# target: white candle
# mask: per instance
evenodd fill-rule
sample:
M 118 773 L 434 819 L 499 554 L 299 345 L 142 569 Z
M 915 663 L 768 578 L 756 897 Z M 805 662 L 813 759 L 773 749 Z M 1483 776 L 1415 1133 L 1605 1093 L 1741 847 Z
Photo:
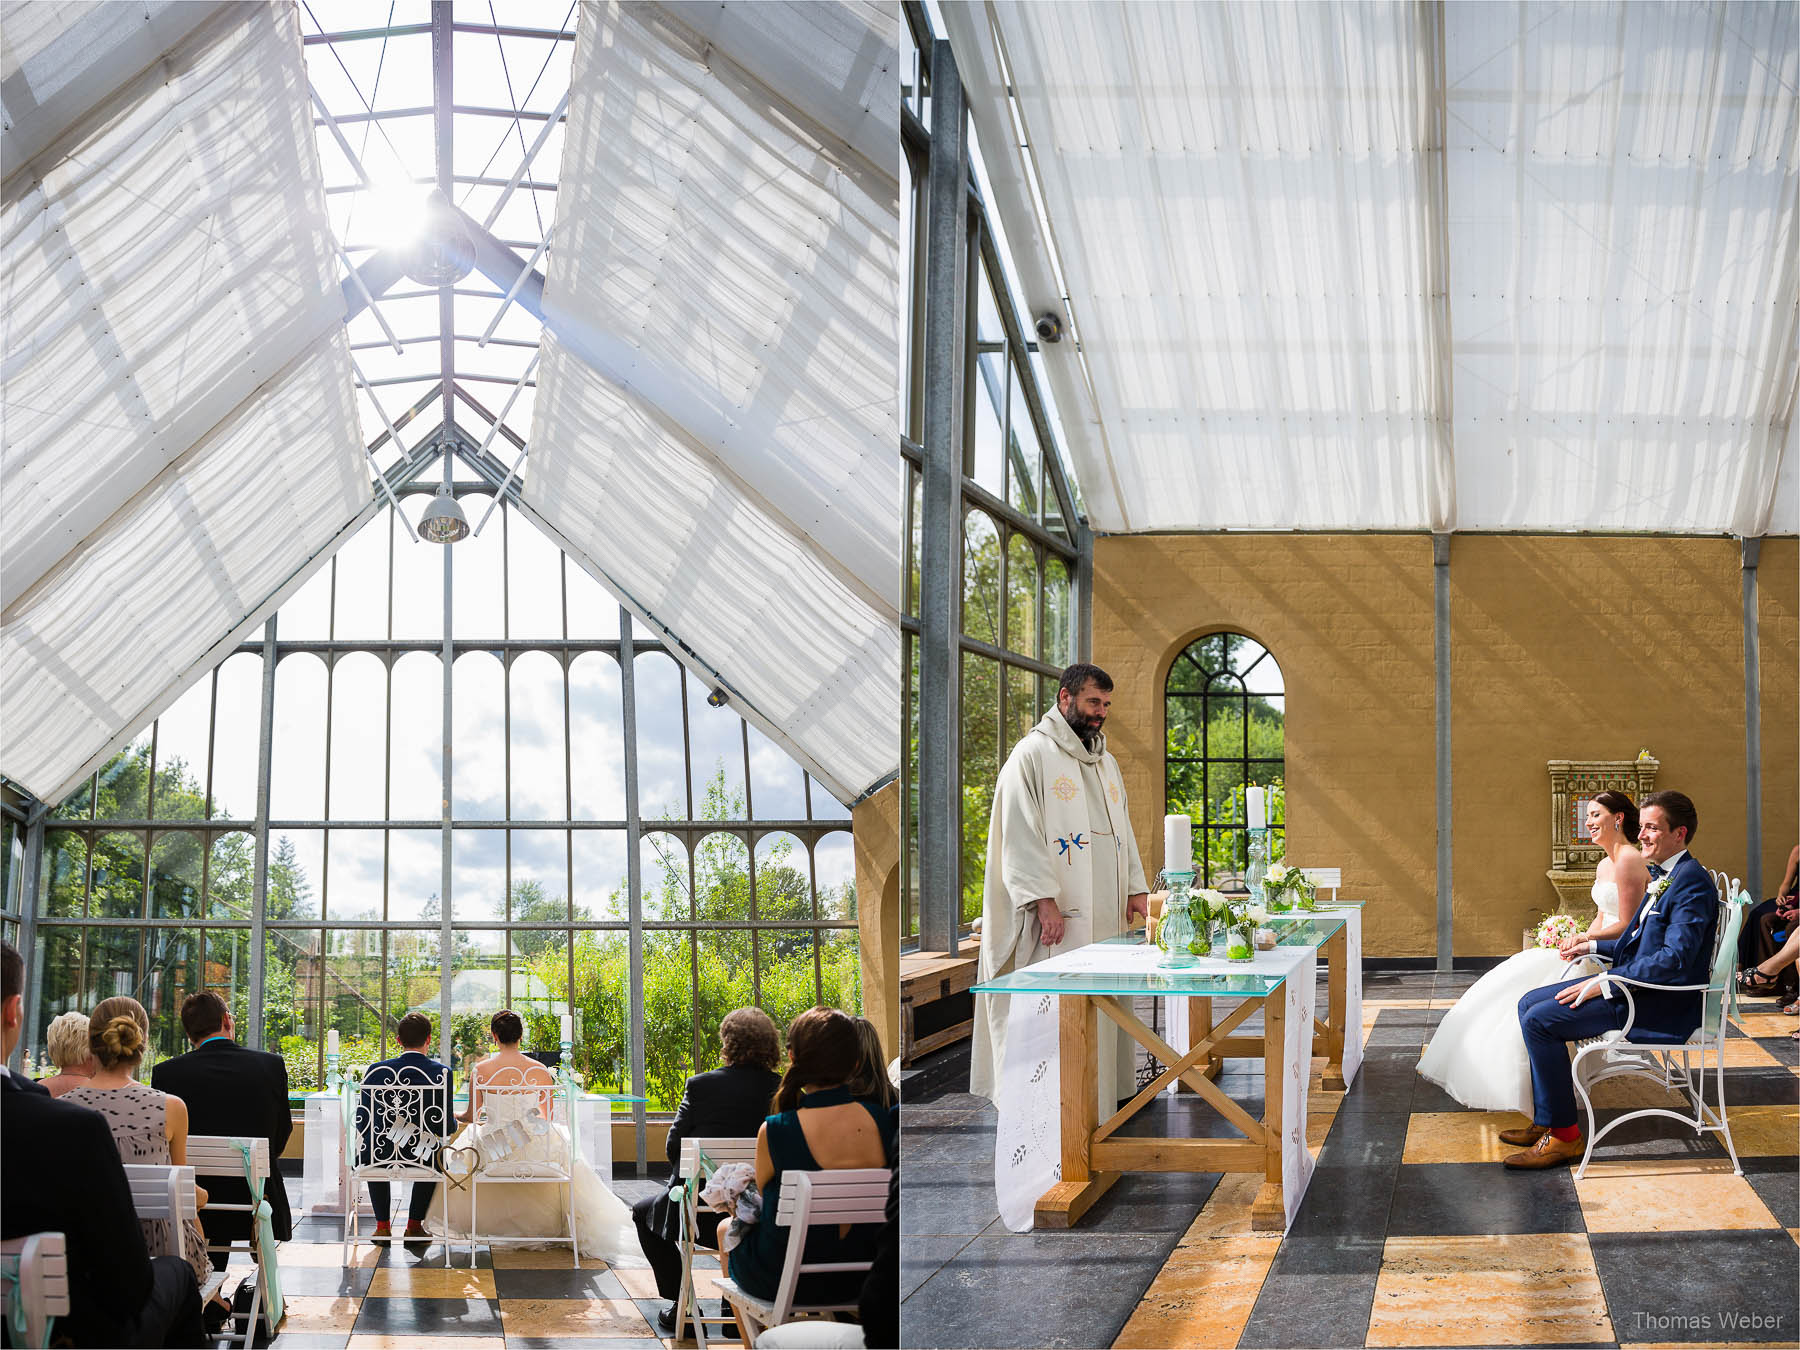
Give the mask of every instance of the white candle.
M 1266 829 L 1265 800 L 1264 789 L 1258 786 L 1250 786 L 1246 792 L 1248 825 L 1252 829 Z
M 1188 815 L 1166 815 L 1164 825 L 1164 871 L 1169 872 L 1192 872 L 1191 819 Z
M 339 1032 L 335 1029 L 328 1030 L 327 1043 L 328 1054 L 335 1057 L 340 1054 L 340 1045 Z
M 573 1038 L 572 1031 L 572 1017 L 568 1014 L 563 1014 L 560 1019 L 562 1043 L 572 1045 Z

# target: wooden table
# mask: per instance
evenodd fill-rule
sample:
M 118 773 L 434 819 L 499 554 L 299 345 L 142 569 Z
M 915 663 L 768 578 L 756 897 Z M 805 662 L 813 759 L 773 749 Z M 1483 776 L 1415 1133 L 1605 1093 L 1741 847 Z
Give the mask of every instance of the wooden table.
M 1349 983 L 1345 916 L 1322 913 L 1276 917 L 1281 946 L 1248 965 L 1211 959 L 1196 968 L 1158 969 L 1156 953 L 1131 936 L 1098 943 L 976 986 L 977 993 L 1056 995 L 1061 1170 L 1035 1202 L 1035 1226 L 1071 1228 L 1124 1172 L 1250 1172 L 1264 1178 L 1252 1207 L 1253 1229 L 1280 1232 L 1307 1181 L 1312 1163 L 1305 1149 L 1305 1096 L 1312 1054 L 1324 1053 L 1326 1087 L 1345 1083 L 1343 1064 Z M 1203 1098 L 1244 1136 L 1238 1139 L 1120 1136 L 1120 1129 L 1160 1093 L 1178 1082 Z M 1098 1117 L 1097 1051 L 1101 1017 L 1118 1027 L 1162 1066 L 1158 1076 L 1104 1121 Z M 1263 1059 L 1265 1099 L 1260 1120 L 1214 1081 L 1225 1057 Z M 1130 1002 L 1140 996 L 1182 1000 L 1187 1014 L 1186 1049 L 1177 1049 L 1133 1013 Z M 1313 1016 L 1314 954 L 1327 961 L 1329 980 L 1325 1017 Z M 1289 1035 L 1290 1005 L 1309 1022 L 1306 1041 Z M 1260 1008 L 1264 1014 L 1262 1035 L 1243 1035 L 1238 1029 Z M 1213 1002 L 1224 998 L 1239 1003 L 1214 1022 Z M 1003 1134 L 1008 1109 L 1034 1109 L 1031 1103 L 1012 1104 L 1002 1087 Z M 1010 1064 L 1016 1045 L 1009 1029 L 1007 1056 Z M 1289 973 L 1305 981 L 1289 992 Z M 997 1164 L 1007 1145 L 997 1146 Z
M 900 963 L 901 985 L 900 1011 L 902 1064 L 910 1064 L 918 1057 L 972 1035 L 972 1020 L 966 1017 L 922 1036 L 917 1034 L 915 1017 L 918 1010 L 971 990 L 976 981 L 979 954 L 973 948 L 956 956 L 940 952 L 919 952 L 903 956 Z

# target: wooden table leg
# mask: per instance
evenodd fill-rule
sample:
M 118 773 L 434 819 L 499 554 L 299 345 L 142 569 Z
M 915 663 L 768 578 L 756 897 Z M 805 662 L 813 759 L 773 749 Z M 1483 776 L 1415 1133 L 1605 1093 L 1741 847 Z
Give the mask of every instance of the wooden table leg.
M 1071 1228 L 1119 1177 L 1117 1172 L 1094 1175 L 1091 1170 L 1092 1143 L 1097 1126 L 1098 1085 L 1096 1008 L 1092 997 L 1070 994 L 1060 998 L 1061 1180 L 1044 1193 L 1035 1207 L 1036 1225 L 1047 1228 Z
M 1265 1178 L 1252 1205 L 1251 1214 L 1253 1232 L 1284 1231 L 1286 1222 L 1282 1183 L 1283 1101 L 1285 1082 L 1285 987 L 1277 987 L 1263 998 L 1265 1078 L 1265 1108 L 1263 1121 L 1266 1134 L 1264 1169 Z
M 1190 1048 L 1194 1043 L 1211 1035 L 1213 1027 L 1212 1004 L 1213 1000 L 1209 997 L 1191 997 L 1186 999 L 1189 1037 L 1189 1046 L 1177 1047 L 1184 1050 Z M 1215 1053 L 1210 1053 L 1204 1063 L 1198 1068 L 1207 1079 L 1216 1080 L 1222 1069 L 1223 1058 Z M 1192 1093 L 1196 1090 L 1184 1081 L 1178 1088 L 1179 1092 Z
M 1347 1014 L 1347 923 L 1323 945 L 1328 967 L 1328 1031 L 1321 1085 L 1327 1091 L 1345 1091 L 1347 1086 L 1343 1071 L 1343 1057 L 1346 1033 L 1345 1021 Z

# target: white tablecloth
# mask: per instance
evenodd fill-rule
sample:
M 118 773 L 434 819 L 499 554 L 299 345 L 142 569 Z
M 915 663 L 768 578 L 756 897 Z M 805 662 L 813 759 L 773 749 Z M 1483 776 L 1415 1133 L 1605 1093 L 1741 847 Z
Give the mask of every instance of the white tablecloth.
M 998 1104 L 995 1175 L 999 1214 L 1010 1230 L 1022 1233 L 1034 1227 L 1036 1202 L 1060 1179 L 1061 1101 L 1058 995 L 1028 993 L 1012 995 Z M 1282 1109 L 1284 1198 L 1287 1223 L 1291 1224 L 1312 1172 L 1312 1159 L 1305 1146 L 1306 1100 L 1313 1014 L 1316 956 L 1312 947 L 1285 947 L 1257 953 L 1250 963 L 1203 957 L 1188 970 L 1194 973 L 1281 976 L 1286 1015 L 1285 1062 L 1290 1070 Z M 1036 972 L 1149 973 L 1162 954 L 1152 947 L 1100 943 L 1059 955 L 1031 968 Z M 1169 1000 L 1185 1009 L 1185 999 Z

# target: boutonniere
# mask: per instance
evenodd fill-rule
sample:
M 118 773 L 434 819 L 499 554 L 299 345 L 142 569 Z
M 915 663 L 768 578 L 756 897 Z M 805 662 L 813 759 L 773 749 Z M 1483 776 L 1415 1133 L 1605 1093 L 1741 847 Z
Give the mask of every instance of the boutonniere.
M 1667 888 L 1670 882 L 1670 876 L 1666 873 L 1661 876 L 1651 880 L 1646 890 L 1646 896 L 1653 899 L 1660 896 Z

